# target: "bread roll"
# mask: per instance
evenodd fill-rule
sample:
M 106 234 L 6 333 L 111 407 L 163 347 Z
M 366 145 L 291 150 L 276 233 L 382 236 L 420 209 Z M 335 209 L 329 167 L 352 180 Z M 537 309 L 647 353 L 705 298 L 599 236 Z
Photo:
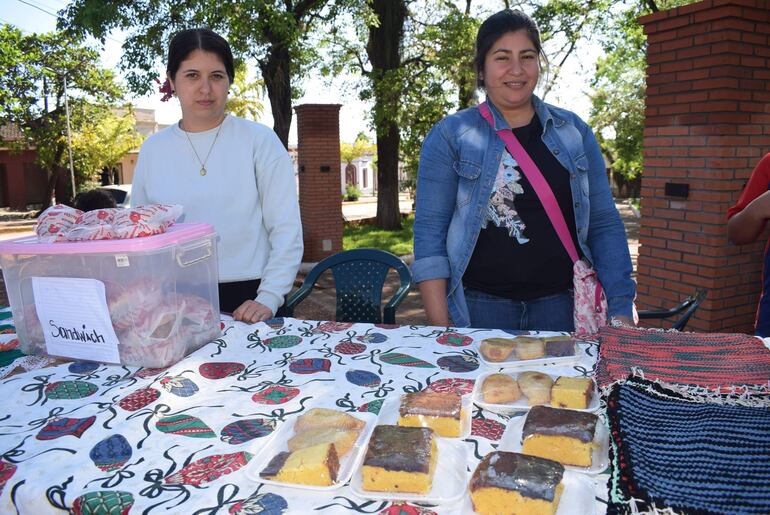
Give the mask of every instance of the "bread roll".
M 545 356 L 545 341 L 539 338 L 527 337 L 517 337 L 515 340 L 515 349 L 516 357 L 521 360 L 527 360 L 541 358 Z
M 531 406 L 550 403 L 551 393 L 551 389 L 553 382 L 552 378 L 548 375 L 541 372 L 531 371 L 520 372 L 517 378 L 518 384 L 522 392 L 527 398 L 528 404 Z
M 511 355 L 516 344 L 513 338 L 488 338 L 481 341 L 480 351 L 486 360 L 493 362 L 498 362 L 505 361 Z
M 489 376 L 485 379 L 482 388 L 482 397 L 484 402 L 495 404 L 505 404 L 512 403 L 520 399 L 522 394 L 516 379 L 507 374 L 497 373 Z

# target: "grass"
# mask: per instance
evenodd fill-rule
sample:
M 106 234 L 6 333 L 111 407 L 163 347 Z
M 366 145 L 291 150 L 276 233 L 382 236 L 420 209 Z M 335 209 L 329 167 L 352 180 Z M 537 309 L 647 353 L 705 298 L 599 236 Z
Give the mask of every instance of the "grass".
M 402 228 L 400 231 L 391 231 L 383 230 L 371 225 L 358 225 L 346 224 L 344 229 L 343 240 L 343 249 L 348 250 L 356 248 L 375 248 L 388 251 L 394 254 L 401 256 L 413 253 L 413 228 L 414 216 L 410 215 L 403 219 Z

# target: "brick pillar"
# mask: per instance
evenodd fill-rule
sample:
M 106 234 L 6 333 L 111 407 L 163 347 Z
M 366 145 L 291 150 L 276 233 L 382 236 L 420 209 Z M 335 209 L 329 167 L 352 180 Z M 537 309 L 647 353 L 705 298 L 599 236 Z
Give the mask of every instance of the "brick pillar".
M 708 288 L 708 296 L 688 326 L 689 330 L 723 332 L 751 332 L 761 281 L 762 242 L 739 248 L 728 243 L 726 235 L 726 211 L 737 199 L 754 166 L 763 154 L 770 151 L 770 11 L 766 0 L 708 0 L 639 18 L 648 39 L 646 115 L 644 133 L 644 170 L 642 182 L 642 211 L 638 268 L 638 305 L 641 309 L 672 306 L 699 288 Z M 681 196 L 681 184 L 689 188 L 689 195 Z
M 339 111 L 341 104 L 304 104 L 296 107 L 298 132 L 299 197 L 304 237 L 304 262 L 315 262 L 342 250 L 343 222 L 340 181 L 340 169 Z

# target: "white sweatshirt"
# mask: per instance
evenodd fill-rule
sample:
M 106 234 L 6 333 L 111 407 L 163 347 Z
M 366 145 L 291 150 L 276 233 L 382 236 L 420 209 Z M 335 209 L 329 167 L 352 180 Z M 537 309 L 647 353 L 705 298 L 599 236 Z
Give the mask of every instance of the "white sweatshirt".
M 218 128 L 198 133 L 184 133 L 176 123 L 149 137 L 141 147 L 133 180 L 131 204 L 135 206 L 152 203 L 181 204 L 185 213 L 178 222 L 207 222 L 214 226 L 218 236 L 219 282 L 262 279 L 256 300 L 275 312 L 292 286 L 303 254 L 302 228 L 291 159 L 275 133 L 265 125 L 228 115 L 223 122 L 219 136 L 215 138 Z M 191 147 L 191 143 L 205 164 L 206 176 L 200 174 L 201 164 Z

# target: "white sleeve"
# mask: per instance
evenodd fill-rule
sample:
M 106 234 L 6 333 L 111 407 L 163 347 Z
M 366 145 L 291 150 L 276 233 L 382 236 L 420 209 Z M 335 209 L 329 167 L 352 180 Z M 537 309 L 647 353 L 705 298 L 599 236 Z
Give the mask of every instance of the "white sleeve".
M 261 281 L 256 300 L 268 307 L 275 313 L 283 303 L 284 297 L 292 288 L 303 254 L 302 227 L 292 161 L 282 144 L 275 134 L 270 130 L 270 140 L 260 145 L 265 152 L 257 152 L 268 159 L 261 159 L 255 155 L 255 170 L 264 226 L 270 246 L 268 258 L 262 274 Z

